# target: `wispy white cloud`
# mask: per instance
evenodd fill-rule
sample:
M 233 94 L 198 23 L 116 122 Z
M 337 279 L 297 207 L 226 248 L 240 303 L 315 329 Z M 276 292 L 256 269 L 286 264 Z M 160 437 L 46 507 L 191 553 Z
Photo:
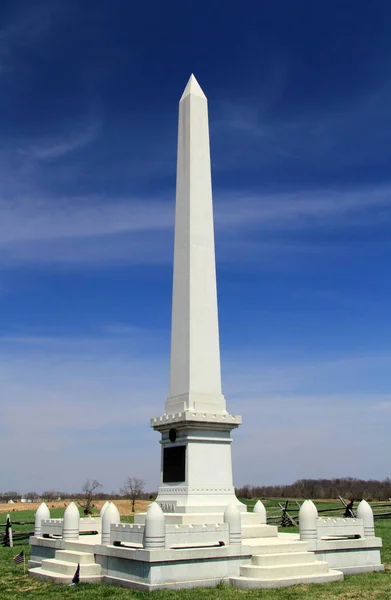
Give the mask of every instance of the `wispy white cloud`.
M 141 328 L 137 326 L 123 323 L 112 323 L 102 327 L 103 332 L 108 335 L 117 336 L 125 336 L 144 335 L 148 335 L 148 331 Z
M 110 200 L 102 197 L 74 197 L 72 198 L 58 198 L 55 202 L 31 199 L 9 202 L 0 201 L 0 217 L 5 226 L 1 239 L 8 242 L 19 241 L 99 236 L 127 232 L 171 229 L 173 225 L 173 202 L 167 202 L 165 198 L 123 199 Z M 253 225 L 266 228 L 305 228 L 312 224 L 322 226 L 327 219 L 329 225 L 334 219 L 337 226 L 356 224 L 358 220 L 378 219 L 383 222 L 386 215 L 384 211 L 368 215 L 366 211 L 372 209 L 391 209 L 391 187 L 386 186 L 381 188 L 336 190 L 264 195 L 247 193 L 228 194 L 216 193 L 215 219 L 217 228 L 236 231 L 241 225 L 245 227 Z
M 236 144 L 225 144 L 226 152 L 217 163 L 215 167 L 224 169 L 235 160 L 239 166 L 244 163 L 253 167 L 256 163 L 259 167 L 274 164 L 282 165 L 291 163 L 303 165 L 307 168 L 314 163 L 321 166 L 323 160 L 326 165 L 337 164 L 339 167 L 360 164 L 364 161 L 372 162 L 374 147 L 378 153 L 385 151 L 390 139 L 389 127 L 383 125 L 389 122 L 391 112 L 390 105 L 391 88 L 389 82 L 380 81 L 377 87 L 369 88 L 349 101 L 326 107 L 326 111 L 319 109 L 302 111 L 299 106 L 285 116 L 279 105 L 283 96 L 284 86 L 277 88 L 277 94 L 260 89 L 256 97 L 238 99 L 236 102 L 228 101 L 222 102 L 218 118 L 212 124 L 212 130 L 215 134 L 217 143 L 230 134 L 235 135 Z M 276 109 L 279 117 L 274 116 Z
M 367 220 L 384 222 L 387 217 L 391 219 L 391 186 L 369 189 L 342 189 L 316 190 L 290 193 L 256 194 L 240 193 L 236 195 L 230 194 L 218 196 L 216 210 L 216 219 L 217 225 L 226 229 L 251 226 L 264 229 L 305 229 L 310 226 L 350 226 L 369 222 Z M 375 208 L 375 212 L 367 213 Z
M 19 200 L 0 201 L 0 219 L 2 226 L 0 244 L 7 244 L 19 242 L 42 242 L 53 240 L 97 237 L 107 235 L 157 230 L 171 228 L 173 224 L 173 206 L 169 209 L 166 203 L 153 199 L 146 201 L 131 198 L 112 201 L 108 198 L 96 197 L 61 197 L 54 200 L 27 198 Z
M 126 198 L 114 198 L 97 197 L 84 197 L 0 199 L 0 208 L 2 263 L 38 262 L 97 264 L 101 262 L 160 263 L 172 260 L 172 231 L 174 223 L 174 201 L 166 197 Z M 365 226 L 370 222 L 373 226 L 382 225 L 391 218 L 391 188 L 386 186 L 373 189 L 316 191 L 301 193 L 257 195 L 250 193 L 216 193 L 215 220 L 220 247 L 219 259 L 224 260 L 238 254 L 248 257 L 257 256 L 263 252 L 324 251 L 324 246 L 316 248 L 313 241 L 309 247 L 305 240 L 290 242 L 289 232 L 328 228 L 327 230 Z
M 26 153 L 35 158 L 43 160 L 48 160 L 63 157 L 73 152 L 90 144 L 98 138 L 100 131 L 100 122 L 96 120 L 88 123 L 80 129 L 57 138 L 48 139 L 36 142 L 26 148 L 20 148 L 20 153 Z
M 0 256 L 0 265 L 7 267 L 24 264 L 29 266 L 54 265 L 66 267 L 74 265 L 75 267 L 101 269 L 113 264 L 120 265 L 157 265 L 166 264 L 172 261 L 172 241 L 171 236 L 163 239 L 159 234 L 135 234 L 113 235 L 79 238 L 69 238 L 36 243 L 22 243 L 9 245 Z
M 149 330 L 141 327 L 123 323 L 115 323 L 113 324 L 106 324 L 95 330 L 91 336 L 68 335 L 54 334 L 50 335 L 44 334 L 30 330 L 0 335 L 0 353 L 5 346 L 9 350 L 16 348 L 25 352 L 30 348 L 34 350 L 34 353 L 45 353 L 49 347 L 54 348 L 56 352 L 65 351 L 75 351 L 87 353 L 91 351 L 95 353 L 101 349 L 105 352 L 109 346 L 117 349 L 126 348 L 127 352 L 142 350 L 145 345 L 157 340 L 162 334 L 162 332 Z
M 299 393 L 310 395 L 315 389 L 317 394 L 331 394 L 336 398 L 343 389 L 345 403 L 349 399 L 348 392 L 353 389 L 350 401 L 357 408 L 359 404 L 359 399 L 372 391 L 377 394 L 389 392 L 389 378 L 384 375 L 391 369 L 391 353 L 358 354 L 318 358 L 296 361 L 292 358 L 291 363 L 286 360 L 270 359 L 267 353 L 259 351 L 258 355 L 254 355 L 246 361 L 241 360 L 241 355 L 249 352 L 237 346 L 236 352 L 231 351 L 227 354 L 226 363 L 230 365 L 238 362 L 235 372 L 239 378 L 231 382 L 230 370 L 225 368 L 223 363 L 223 371 L 232 394 L 241 394 L 241 380 L 245 381 L 247 390 L 251 397 L 260 392 L 264 396 L 280 396 L 286 394 L 295 395 Z M 286 353 L 294 358 L 295 350 L 280 346 L 279 353 Z

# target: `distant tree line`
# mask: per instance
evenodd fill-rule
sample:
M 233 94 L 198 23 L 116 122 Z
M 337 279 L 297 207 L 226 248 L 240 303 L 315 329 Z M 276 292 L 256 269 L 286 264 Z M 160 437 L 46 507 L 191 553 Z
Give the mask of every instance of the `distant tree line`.
M 236 489 L 236 496 L 243 498 L 286 498 L 337 499 L 339 495 L 346 499 L 354 499 L 358 501 L 363 498 L 367 500 L 387 500 L 391 498 L 391 479 L 387 478 L 381 481 L 377 480 L 366 480 L 349 477 L 344 478 L 322 479 L 300 479 L 289 485 L 259 486 L 248 484 Z M 126 498 L 132 501 L 133 509 L 135 499 L 153 500 L 156 496 L 156 492 L 144 492 L 144 482 L 137 478 L 127 478 L 123 489 L 118 492 L 105 493 L 100 490 L 100 483 L 95 488 L 96 480 L 91 481 L 93 489 L 89 488 L 90 480 L 84 484 L 82 492 L 71 493 L 63 491 L 51 490 L 44 491 L 40 495 L 36 492 L 30 492 L 23 494 L 24 498 L 32 501 L 41 499 L 46 501 L 69 500 L 82 501 L 92 502 L 92 495 L 95 500 L 116 500 Z M 15 491 L 0 492 L 0 502 L 6 502 L 11 499 L 19 502 L 23 495 Z
M 14 491 L 9 491 L 1 493 L 0 494 L 0 502 L 7 502 L 10 500 L 14 500 L 14 501 L 19 499 L 20 501 L 21 496 L 18 492 Z
M 83 487 L 82 492 L 74 492 L 76 493 L 47 491 L 43 492 L 40 496 L 41 499 L 46 501 L 69 500 L 77 501 L 85 499 L 86 494 L 90 492 Z M 109 493 L 106 493 L 99 490 L 94 492 L 93 496 L 95 500 L 118 500 L 126 498 L 131 499 L 122 488 L 119 492 L 113 491 Z M 146 500 L 155 498 L 158 492 L 148 492 L 143 490 L 141 491 L 137 491 L 137 499 L 144 499 Z
M 95 480 L 91 481 L 91 486 L 89 479 L 84 484 L 81 492 L 70 492 L 58 490 L 46 490 L 41 493 L 33 492 L 29 492 L 22 494 L 17 491 L 0 492 L 0 503 L 9 501 L 20 502 L 22 498 L 33 501 L 38 501 L 43 500 L 47 502 L 64 501 L 70 500 L 79 502 L 82 506 L 86 501 L 88 510 L 93 497 L 96 500 L 117 500 L 126 498 L 132 502 L 137 499 L 153 500 L 156 496 L 158 492 L 148 492 L 143 489 L 144 481 L 135 478 L 127 478 L 123 489 L 118 492 L 114 491 L 107 493 L 100 491 L 99 486 L 95 487 Z M 131 485 L 128 483 L 130 479 Z
M 246 485 L 240 488 L 236 489 L 236 496 L 244 498 L 298 498 L 321 499 L 329 499 L 338 498 L 339 495 L 346 499 L 351 499 L 360 500 L 364 498 L 367 500 L 387 500 L 391 498 L 391 479 L 387 478 L 381 481 L 377 480 L 363 480 L 350 477 L 345 478 L 323 479 L 300 479 L 289 485 L 262 486 Z

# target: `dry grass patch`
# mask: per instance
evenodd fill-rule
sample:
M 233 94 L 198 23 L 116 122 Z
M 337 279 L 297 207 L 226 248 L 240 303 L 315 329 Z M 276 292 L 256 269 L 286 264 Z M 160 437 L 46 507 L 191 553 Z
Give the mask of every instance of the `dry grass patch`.
M 0 513 L 16 513 L 24 511 L 33 511 L 35 512 L 41 503 L 41 501 L 36 502 L 26 503 L 15 503 L 11 504 L 7 503 L 0 503 Z M 134 514 L 131 509 L 131 500 L 121 499 L 119 500 L 114 500 L 114 502 L 122 516 L 131 516 Z M 62 500 L 60 501 L 48 501 L 47 504 L 50 509 L 64 509 L 69 504 L 70 500 Z M 136 500 L 136 512 L 145 512 L 147 507 L 153 500 Z M 99 512 L 106 500 L 96 500 L 94 503 L 95 509 Z
M 121 516 L 131 516 L 134 514 L 131 509 L 131 500 L 121 499 L 119 500 L 113 500 L 114 503 L 117 507 L 119 511 Z M 137 513 L 141 512 L 145 512 L 148 506 L 153 500 L 137 500 L 135 506 L 135 512 Z M 105 502 L 105 501 L 97 500 L 94 504 L 99 512 Z

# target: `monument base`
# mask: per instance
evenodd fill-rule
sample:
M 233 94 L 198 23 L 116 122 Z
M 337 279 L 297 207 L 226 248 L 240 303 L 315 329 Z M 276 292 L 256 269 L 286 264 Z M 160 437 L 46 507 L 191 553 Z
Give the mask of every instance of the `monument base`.
M 186 410 L 182 413 L 166 414 L 151 420 L 151 426 L 161 433 L 161 483 L 158 491 L 157 502 L 171 523 L 203 523 L 222 522 L 223 513 L 229 504 L 234 503 L 242 514 L 246 513 L 247 507 L 236 499 L 232 475 L 231 442 L 231 431 L 241 423 L 241 418 L 227 413 L 203 413 Z
M 300 534 L 278 534 L 276 527 L 266 525 L 266 511 L 260 500 L 255 504 L 253 513 L 240 512 L 234 502 L 226 508 L 222 520 L 220 513 L 208 513 L 213 522 L 204 522 L 205 513 L 172 513 L 166 516 L 157 502 L 150 503 L 146 515 L 137 515 L 135 524 L 121 523 L 119 512 L 112 502 L 102 509 L 102 517 L 89 520 L 88 525 L 94 536 L 85 530 L 86 524 L 73 509 L 71 504 L 64 513 L 64 519 L 39 519 L 42 506 L 37 511 L 35 527 L 38 534 L 30 538 L 31 554 L 29 569 L 30 576 L 62 584 L 70 583 L 79 564 L 80 581 L 110 584 L 144 590 L 214 586 L 223 581 L 241 589 L 286 587 L 302 583 L 326 583 L 343 579 L 344 574 L 361 573 L 384 570 L 380 554 L 382 540 L 375 536 L 373 512 L 369 504 L 363 499 L 356 511 L 361 516 L 353 518 L 319 518 L 313 502 L 306 500 L 300 508 Z M 70 517 L 75 517 L 74 527 L 70 529 Z
M 223 546 L 209 545 L 204 531 L 202 535 L 204 541 L 198 546 L 185 546 L 149 550 L 142 547 L 130 547 L 114 545 L 104 545 L 97 543 L 96 536 L 85 536 L 85 539 L 71 542 L 34 537 L 30 539 L 32 557 L 29 572 L 29 576 L 59 584 L 69 584 L 77 564 L 81 564 L 80 581 L 85 582 L 93 581 L 128 588 L 149 591 L 160 589 L 186 589 L 198 587 L 214 587 L 223 582 L 243 589 L 285 587 L 301 583 L 326 583 L 343 579 L 343 572 L 336 570 L 330 570 L 326 562 L 317 560 L 312 552 L 308 552 L 306 543 L 299 540 L 296 534 L 280 534 L 274 538 L 243 539 L 241 544 L 228 544 Z M 95 579 L 87 570 L 96 572 Z M 169 536 L 171 526 L 167 526 L 166 531 Z

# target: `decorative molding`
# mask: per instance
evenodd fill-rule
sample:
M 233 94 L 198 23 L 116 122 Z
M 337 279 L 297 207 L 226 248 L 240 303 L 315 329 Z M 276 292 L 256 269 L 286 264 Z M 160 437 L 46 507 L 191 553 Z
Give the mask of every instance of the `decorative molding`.
M 163 414 L 162 416 L 152 418 L 150 422 L 151 427 L 159 431 L 167 430 L 173 425 L 181 427 L 205 428 L 219 430 L 231 430 L 241 425 L 242 420 L 240 415 L 223 414 L 200 412 L 185 411 L 173 414 Z
M 179 487 L 170 487 L 160 486 L 159 489 L 159 496 L 172 495 L 186 495 L 209 494 L 217 494 L 219 495 L 234 494 L 234 486 L 214 487 L 200 487 L 187 486 Z

